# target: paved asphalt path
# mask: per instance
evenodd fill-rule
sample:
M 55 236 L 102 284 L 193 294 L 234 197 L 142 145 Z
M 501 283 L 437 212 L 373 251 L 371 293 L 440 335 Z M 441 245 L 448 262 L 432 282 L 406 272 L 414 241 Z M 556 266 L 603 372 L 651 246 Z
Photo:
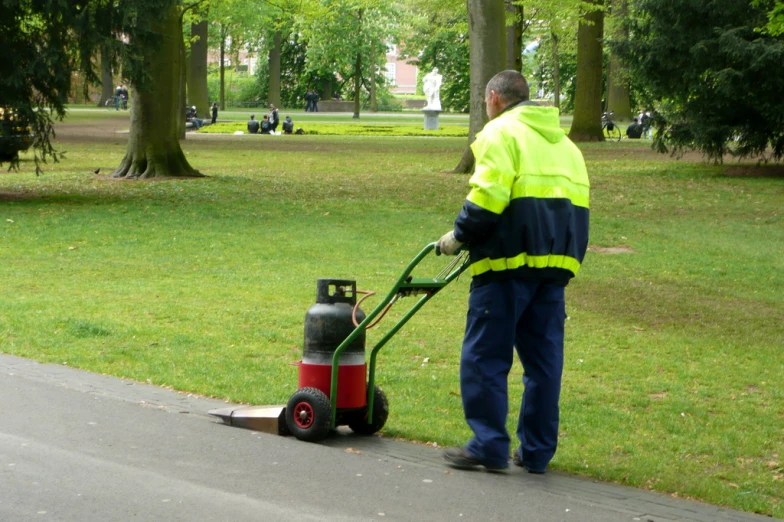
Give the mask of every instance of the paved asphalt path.
M 442 463 L 439 449 L 375 437 L 364 438 L 341 433 L 320 444 L 302 443 L 295 439 L 229 427 L 205 413 L 226 403 L 56 365 L 42 364 L 7 355 L 0 355 L 0 522 L 52 521 L 95 522 L 128 521 L 338 521 L 371 520 L 434 521 L 564 521 L 587 522 L 695 520 L 702 521 L 755 521 L 771 519 L 630 488 L 600 483 L 556 472 L 536 477 L 516 468 L 504 474 L 449 470 Z

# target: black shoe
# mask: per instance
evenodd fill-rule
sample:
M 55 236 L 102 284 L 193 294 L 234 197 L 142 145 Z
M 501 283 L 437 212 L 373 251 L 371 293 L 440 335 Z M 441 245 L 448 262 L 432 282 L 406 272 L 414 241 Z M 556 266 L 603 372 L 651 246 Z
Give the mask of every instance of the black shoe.
M 503 471 L 508 468 L 508 464 L 504 464 L 503 466 L 493 465 L 489 465 L 472 456 L 463 448 L 449 448 L 443 452 L 443 457 L 447 462 L 451 466 L 458 469 L 476 469 L 480 467 L 484 467 L 488 471 L 494 472 Z
M 531 469 L 522 463 L 521 455 L 519 449 L 513 453 L 512 461 L 514 465 L 524 468 L 528 473 L 535 474 L 545 474 L 545 469 L 539 470 Z

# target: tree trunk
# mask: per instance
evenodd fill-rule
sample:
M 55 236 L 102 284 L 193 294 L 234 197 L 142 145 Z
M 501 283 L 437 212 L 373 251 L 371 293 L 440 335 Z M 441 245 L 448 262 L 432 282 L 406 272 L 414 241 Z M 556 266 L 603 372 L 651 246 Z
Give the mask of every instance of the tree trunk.
M 269 68 L 268 103 L 272 104 L 279 108 L 281 101 L 281 32 L 275 31 L 273 38 L 273 45 L 268 54 Z
M 102 93 L 97 106 L 101 107 L 105 106 L 107 101 L 113 100 L 115 89 L 113 81 L 111 52 L 108 45 L 103 45 L 100 52 L 101 66 L 101 73 Z
M 554 32 L 551 33 L 553 69 L 553 86 L 554 98 L 553 103 L 554 107 L 560 109 L 560 62 L 558 46 L 558 37 Z
M 512 0 L 506 0 L 506 11 L 510 19 L 507 21 L 506 30 L 506 69 L 512 69 L 522 73 L 522 51 L 523 29 L 523 7 L 512 3 Z
M 197 108 L 197 113 L 200 118 L 206 119 L 210 119 L 210 108 L 208 88 L 207 73 L 208 35 L 208 21 L 203 21 L 199 23 L 191 25 L 191 34 L 192 38 L 191 49 L 187 80 L 187 90 L 189 103 Z
M 362 75 L 361 71 L 362 59 L 361 52 L 357 52 L 355 64 L 354 79 L 354 112 L 352 118 L 356 119 L 360 118 L 360 100 L 362 80 Z
M 228 30 L 225 25 L 221 24 L 220 32 L 221 36 L 220 45 L 220 52 L 219 50 L 220 57 L 219 74 L 220 78 L 219 82 L 220 102 L 220 107 L 223 112 L 226 108 L 225 99 L 225 69 L 224 71 L 225 63 L 226 39 Z
M 577 142 L 604 141 L 601 126 L 602 76 L 602 42 L 604 14 L 602 10 L 596 9 L 585 14 L 578 28 L 578 45 L 574 116 L 572 126 L 569 133 L 570 139 Z M 591 0 L 594 5 L 601 5 L 602 0 Z
M 188 64 L 188 58 L 186 52 L 184 38 L 179 45 L 180 64 L 181 63 L 178 86 L 178 97 L 176 101 L 176 106 L 179 107 L 179 112 L 178 117 L 179 121 L 177 133 L 178 139 L 183 140 L 186 138 L 185 118 L 187 95 L 186 90 L 187 86 Z
M 505 9 L 504 0 L 467 0 L 469 24 L 470 54 L 470 112 L 468 144 L 459 163 L 452 172 L 459 173 L 468 173 L 473 170 L 475 159 L 470 147 L 476 135 L 483 127 L 486 122 L 485 97 L 485 88 L 488 81 L 504 68 L 506 56 L 505 17 Z
M 607 77 L 607 111 L 614 111 L 614 119 L 618 121 L 629 121 L 632 117 L 629 80 L 620 58 L 611 48 Z M 613 40 L 618 42 L 628 40 L 629 36 L 628 31 L 625 27 L 624 20 L 628 15 L 627 0 L 612 0 L 612 15 L 613 21 L 612 28 Z
M 322 93 L 323 99 L 327 100 L 331 100 L 333 97 L 333 91 L 334 79 L 330 78 L 323 80 L 322 85 Z
M 176 176 L 202 176 L 199 172 L 193 169 L 186 160 L 179 143 L 178 132 L 183 118 L 180 100 L 183 60 L 183 41 L 182 22 L 176 6 L 171 6 L 156 19 L 150 30 L 162 36 L 161 46 L 156 50 L 148 51 L 144 58 L 146 77 L 134 84 L 131 94 L 132 98 L 130 132 L 126 154 L 120 165 L 112 175 L 116 178 L 146 178 Z
M 619 121 L 630 121 L 632 117 L 629 82 L 620 59 L 615 53 L 611 53 L 608 68 L 607 80 L 608 84 L 607 89 L 607 111 L 614 111 L 614 120 Z
M 352 118 L 357 120 L 360 116 L 360 100 L 362 80 L 362 60 L 361 51 L 358 51 L 356 56 L 354 76 L 354 113 Z M 362 26 L 364 9 L 360 8 L 358 11 L 358 18 L 360 29 Z
M 370 79 L 371 77 L 370 86 L 370 111 L 375 113 L 378 109 L 377 100 L 377 87 L 376 68 L 375 59 L 370 66 Z

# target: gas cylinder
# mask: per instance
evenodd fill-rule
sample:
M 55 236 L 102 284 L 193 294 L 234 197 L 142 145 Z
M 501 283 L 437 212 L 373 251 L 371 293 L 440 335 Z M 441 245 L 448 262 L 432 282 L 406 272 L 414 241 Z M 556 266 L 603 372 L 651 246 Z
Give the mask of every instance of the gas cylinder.
M 352 280 L 326 279 L 318 279 L 316 302 L 306 312 L 303 352 L 303 357 L 299 367 L 299 388 L 314 387 L 319 389 L 329 396 L 331 391 L 332 361 L 335 352 L 339 345 L 356 329 L 352 317 L 359 323 L 366 317 L 361 309 L 354 310 L 356 303 L 356 282 Z M 354 340 L 340 355 L 338 371 L 338 387 L 337 408 L 360 408 L 366 405 L 365 333 L 363 329 Z

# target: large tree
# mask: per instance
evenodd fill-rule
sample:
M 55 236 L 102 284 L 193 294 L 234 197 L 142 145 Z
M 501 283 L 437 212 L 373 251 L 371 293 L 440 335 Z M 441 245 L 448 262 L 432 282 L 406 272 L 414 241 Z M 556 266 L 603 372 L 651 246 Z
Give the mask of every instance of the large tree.
M 280 30 L 275 30 L 272 37 L 272 44 L 270 47 L 268 57 L 269 76 L 268 87 L 268 102 L 278 107 L 281 105 L 281 43 L 282 39 Z
M 571 95 L 566 105 L 573 106 L 574 82 L 577 47 L 577 29 L 585 11 L 585 4 L 583 0 L 517 0 L 524 10 L 526 21 L 526 28 L 536 34 L 542 36 L 541 44 L 535 56 L 535 71 L 533 76 L 540 84 L 545 93 L 552 94 L 554 106 L 561 108 L 561 95 L 562 85 L 568 85 L 567 94 Z M 531 71 L 527 69 L 526 74 L 531 75 Z
M 734 0 L 638 0 L 633 5 L 631 32 L 632 37 L 622 49 L 636 81 L 643 85 L 651 99 L 656 101 L 654 146 L 663 151 L 682 152 L 688 150 L 698 150 L 714 161 L 721 161 L 725 155 L 781 160 L 784 155 L 784 77 L 780 72 L 784 59 L 784 37 L 760 30 L 775 19 L 776 7 L 781 7 L 781 1 L 742 2 Z
M 208 20 L 195 20 L 190 23 L 190 51 L 187 66 L 187 99 L 189 103 L 197 108 L 197 113 L 203 118 L 209 117 L 210 111 L 210 102 L 208 93 L 207 70 L 207 62 L 209 46 L 208 37 Z
M 524 14 L 524 8 L 513 0 L 505 0 L 507 14 L 506 27 L 506 69 L 515 70 L 522 73 L 522 42 L 525 25 Z
M 496 74 L 504 69 L 506 62 L 506 39 L 505 24 L 506 16 L 504 0 L 467 0 L 470 44 L 470 111 L 468 144 L 459 163 L 453 170 L 458 173 L 467 173 L 473 170 L 475 159 L 470 147 L 479 131 L 483 128 L 487 120 L 485 108 L 485 88 L 489 80 Z
M 606 110 L 614 112 L 614 119 L 618 121 L 629 121 L 632 116 L 632 111 L 630 93 L 630 84 L 628 75 L 616 47 L 612 46 L 609 49 L 609 58 L 606 76 L 607 80 Z M 614 42 L 625 42 L 629 36 L 628 26 L 626 19 L 628 15 L 628 0 L 611 0 L 610 5 L 609 31 Z
M 13 129 L 33 130 L 36 159 L 58 158 L 49 141 L 54 132 L 52 118 L 62 118 L 66 112 L 63 104 L 69 90 L 71 74 L 75 69 L 82 69 L 87 82 L 98 83 L 93 57 L 102 46 L 109 45 L 109 55 L 116 55 L 124 76 L 131 81 L 131 126 L 126 155 L 113 175 L 117 177 L 135 178 L 165 176 L 201 175 L 186 162 L 178 141 L 179 130 L 184 123 L 182 104 L 184 53 L 182 26 L 183 7 L 178 0 L 127 0 L 121 3 L 85 0 L 51 0 L 47 2 L 0 2 L 0 46 L 7 55 L 0 68 L 3 81 L 0 85 L 0 98 L 14 116 Z M 7 135 L 6 116 L 3 120 L 3 134 Z
M 219 50 L 220 90 L 220 107 L 225 110 L 225 68 L 228 63 L 239 63 L 239 53 L 246 52 L 260 57 L 267 54 L 273 46 L 274 35 L 278 27 L 280 14 L 289 8 L 286 3 L 274 1 L 232 0 L 210 0 L 209 17 L 211 24 L 209 38 L 214 48 Z M 270 101 L 276 99 L 274 85 L 270 95 Z
M 603 140 L 601 123 L 603 84 L 602 79 L 603 49 L 602 44 L 604 12 L 601 8 L 602 0 L 590 0 L 591 8 L 586 11 L 578 29 L 577 71 L 573 121 L 569 134 L 570 139 L 579 142 Z
M 179 143 L 179 134 L 184 123 L 183 102 L 185 57 L 183 35 L 183 10 L 178 0 L 139 0 L 147 8 L 130 12 L 122 11 L 123 33 L 128 42 L 124 55 L 126 65 L 124 69 L 131 82 L 131 125 L 126 155 L 112 175 L 118 178 L 146 178 L 176 176 L 202 176 L 186 160 Z
M 115 94 L 114 79 L 114 60 L 112 55 L 110 46 L 105 44 L 100 47 L 100 56 L 101 96 L 98 101 L 98 106 L 103 107 L 108 102 L 112 101 Z

